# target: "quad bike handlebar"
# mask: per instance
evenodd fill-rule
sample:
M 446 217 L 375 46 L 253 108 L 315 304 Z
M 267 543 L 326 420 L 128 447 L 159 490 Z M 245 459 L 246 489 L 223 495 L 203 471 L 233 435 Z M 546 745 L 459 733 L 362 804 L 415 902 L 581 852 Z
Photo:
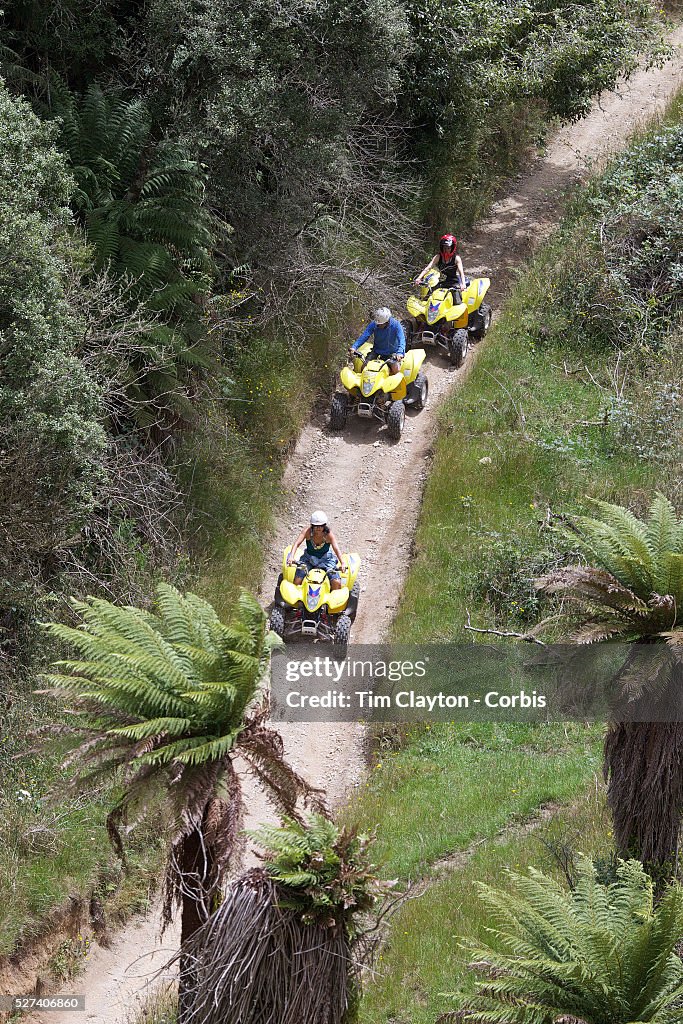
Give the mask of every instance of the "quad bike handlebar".
M 345 571 L 345 568 L 349 568 L 349 566 L 344 567 L 344 565 L 338 561 L 336 567 L 324 571 L 327 576 L 334 572 L 341 571 Z M 298 560 L 290 555 L 287 558 L 287 565 L 290 566 L 296 564 Z
M 350 347 L 348 351 L 348 357 L 362 359 L 363 364 L 367 363 L 370 359 L 372 352 L 368 353 L 367 355 L 363 355 L 359 350 Z M 393 353 L 385 359 L 382 360 L 382 364 L 386 365 L 392 362 L 401 362 L 405 354 Z

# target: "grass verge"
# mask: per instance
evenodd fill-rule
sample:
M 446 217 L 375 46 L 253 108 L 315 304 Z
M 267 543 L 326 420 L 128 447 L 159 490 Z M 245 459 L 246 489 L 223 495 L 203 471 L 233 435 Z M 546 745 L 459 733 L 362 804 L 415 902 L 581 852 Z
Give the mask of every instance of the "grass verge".
M 17 945 L 38 940 L 52 911 L 68 902 L 87 907 L 92 897 L 109 927 L 127 919 L 133 913 L 147 906 L 156 887 L 159 867 L 165 848 L 158 829 L 141 827 L 129 836 L 129 871 L 125 875 L 110 846 L 104 822 L 112 799 L 111 785 L 103 785 L 94 792 L 83 793 L 70 788 L 68 772 L 59 766 L 66 748 L 59 742 L 50 749 L 22 757 L 27 733 L 37 720 L 49 720 L 52 708 L 34 696 L 15 694 L 9 707 L 5 709 L 0 754 L 3 788 L 0 800 L 0 957 L 10 955 Z
M 544 805 L 571 802 L 599 771 L 601 728 L 576 725 L 431 725 L 416 726 L 403 749 L 381 753 L 352 812 L 363 828 L 377 827 L 376 855 L 386 877 L 407 878 L 421 877 L 435 861 L 478 841 L 492 836 L 512 822 L 526 820 Z

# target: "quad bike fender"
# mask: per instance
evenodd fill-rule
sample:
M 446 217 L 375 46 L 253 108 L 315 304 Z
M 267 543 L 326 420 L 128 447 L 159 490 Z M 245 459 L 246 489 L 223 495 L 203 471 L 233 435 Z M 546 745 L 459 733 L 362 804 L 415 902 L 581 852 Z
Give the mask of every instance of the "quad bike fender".
M 393 389 L 390 393 L 392 400 L 395 401 L 400 400 L 406 397 L 407 391 L 406 383 L 401 375 L 399 385 Z M 397 377 L 400 375 L 396 375 Z
M 349 366 L 345 366 L 341 371 L 340 378 L 343 385 L 348 391 L 350 391 L 361 386 L 361 375 Z
M 360 556 L 356 553 L 345 553 L 344 556 L 349 567 L 348 571 L 342 574 L 342 578 L 349 590 L 353 587 L 358 575 L 361 563 Z
M 403 384 L 403 373 L 401 369 L 397 373 L 388 375 L 381 380 L 382 390 L 386 393 L 392 393 Z
M 466 302 L 461 303 L 450 306 L 445 315 L 449 325 L 456 323 L 464 317 L 466 320 L 468 313 L 468 306 Z
M 284 550 L 282 564 L 282 573 L 283 579 L 293 583 L 296 571 L 296 560 L 290 565 L 287 564 L 287 559 L 293 546 L 289 545 Z M 296 554 L 300 554 L 301 549 Z
M 463 295 L 470 313 L 478 310 L 490 286 L 490 279 L 486 278 L 479 278 L 472 281 Z
M 416 318 L 421 315 L 424 315 L 426 307 L 426 301 L 420 301 L 416 296 L 410 296 L 407 301 L 406 306 L 407 311 Z
M 346 586 L 342 586 L 339 590 L 331 590 L 326 599 L 326 603 L 328 607 L 329 612 L 333 614 L 339 614 L 346 608 L 349 598 L 349 590 Z
M 302 592 L 301 587 L 284 578 L 280 584 L 280 594 L 286 604 L 292 607 L 302 600 Z M 292 574 L 294 571 L 294 566 L 291 566 Z
M 415 379 L 426 357 L 426 353 L 425 349 L 420 348 L 410 350 L 405 356 L 401 364 L 403 380 L 405 385 L 412 383 Z

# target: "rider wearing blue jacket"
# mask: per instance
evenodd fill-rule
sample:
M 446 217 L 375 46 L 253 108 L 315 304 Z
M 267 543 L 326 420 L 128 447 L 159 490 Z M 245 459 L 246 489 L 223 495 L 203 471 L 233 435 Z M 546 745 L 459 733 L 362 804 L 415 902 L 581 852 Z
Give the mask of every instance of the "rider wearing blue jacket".
M 371 354 L 384 359 L 395 354 L 401 357 L 405 354 L 405 337 L 403 328 L 400 322 L 391 316 L 390 310 L 386 307 L 381 307 L 375 311 L 374 318 L 364 330 L 352 346 L 352 350 L 356 350 L 373 336 L 373 349 Z

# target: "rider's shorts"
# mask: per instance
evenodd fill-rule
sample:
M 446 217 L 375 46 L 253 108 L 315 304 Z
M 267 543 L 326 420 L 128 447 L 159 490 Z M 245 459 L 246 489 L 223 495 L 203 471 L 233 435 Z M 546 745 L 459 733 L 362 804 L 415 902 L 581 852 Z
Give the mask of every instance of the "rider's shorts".
M 333 551 L 329 550 L 325 555 L 317 556 L 304 552 L 297 564 L 297 575 L 305 574 L 310 568 L 321 568 L 327 571 L 331 580 L 340 580 L 340 574 L 337 568 L 337 559 Z

